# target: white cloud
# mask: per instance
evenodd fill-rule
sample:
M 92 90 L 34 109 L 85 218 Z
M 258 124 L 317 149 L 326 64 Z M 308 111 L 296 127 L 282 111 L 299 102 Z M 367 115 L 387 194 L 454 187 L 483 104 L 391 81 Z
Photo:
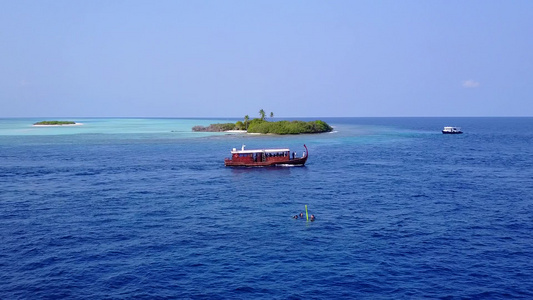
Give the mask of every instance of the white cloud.
M 18 83 L 18 86 L 22 88 L 23 87 L 29 86 L 30 83 L 27 80 L 23 79 L 24 80 L 20 80 Z
M 476 88 L 480 86 L 480 83 L 474 80 L 470 80 L 472 79 L 468 80 L 463 81 L 463 82 L 462 86 L 466 88 Z

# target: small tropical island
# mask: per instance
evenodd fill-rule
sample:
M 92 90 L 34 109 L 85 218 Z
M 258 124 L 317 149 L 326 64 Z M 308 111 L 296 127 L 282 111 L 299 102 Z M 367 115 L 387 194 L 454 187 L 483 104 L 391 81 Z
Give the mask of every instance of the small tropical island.
M 42 121 L 40 122 L 35 123 L 32 125 L 41 126 L 55 126 L 70 125 L 74 125 L 78 124 L 72 121 Z
M 260 118 L 250 119 L 248 115 L 244 116 L 244 121 L 238 121 L 235 123 L 224 123 L 212 124 L 206 127 L 204 126 L 194 126 L 191 130 L 199 132 L 215 132 L 236 131 L 240 131 L 249 133 L 285 135 L 290 134 L 305 134 L 331 132 L 333 129 L 330 125 L 323 121 L 319 120 L 306 122 L 304 121 L 267 121 L 265 118 L 265 112 L 262 108 L 259 112 Z M 270 118 L 274 118 L 274 115 L 271 111 Z

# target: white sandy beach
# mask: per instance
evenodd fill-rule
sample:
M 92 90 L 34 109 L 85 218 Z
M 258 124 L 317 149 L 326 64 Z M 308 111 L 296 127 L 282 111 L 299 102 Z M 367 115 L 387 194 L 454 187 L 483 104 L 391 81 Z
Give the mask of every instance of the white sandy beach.
M 228 130 L 224 132 L 231 133 L 247 133 L 247 131 L 245 130 Z

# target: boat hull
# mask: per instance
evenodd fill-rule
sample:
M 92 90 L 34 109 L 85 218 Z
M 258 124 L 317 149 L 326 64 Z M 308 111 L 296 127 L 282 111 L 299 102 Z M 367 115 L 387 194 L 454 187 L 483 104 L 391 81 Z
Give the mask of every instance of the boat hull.
M 273 149 L 251 150 L 244 150 L 244 145 L 241 151 L 234 149 L 232 152 L 232 158 L 227 158 L 224 160 L 225 166 L 232 167 L 274 167 L 297 166 L 304 166 L 308 157 L 308 149 L 304 143 L 305 151 L 303 157 L 295 157 L 295 153 L 292 153 L 292 159 L 290 149 Z
M 239 162 L 233 161 L 230 159 L 225 159 L 225 166 L 234 167 L 259 167 L 282 166 L 304 166 L 307 160 L 307 156 L 302 158 L 290 159 L 284 160 L 272 161 L 250 162 Z
M 442 133 L 445 134 L 461 134 L 464 132 L 460 131 L 456 132 L 444 131 L 443 129 Z

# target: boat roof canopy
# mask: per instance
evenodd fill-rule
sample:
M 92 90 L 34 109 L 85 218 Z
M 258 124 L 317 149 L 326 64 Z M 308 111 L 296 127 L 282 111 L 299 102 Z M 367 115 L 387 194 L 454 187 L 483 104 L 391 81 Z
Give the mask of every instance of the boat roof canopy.
M 286 152 L 290 152 L 290 149 L 286 148 L 274 149 L 258 149 L 242 150 L 238 150 L 235 148 L 230 152 L 233 154 L 244 154 L 263 153 L 273 153 Z

